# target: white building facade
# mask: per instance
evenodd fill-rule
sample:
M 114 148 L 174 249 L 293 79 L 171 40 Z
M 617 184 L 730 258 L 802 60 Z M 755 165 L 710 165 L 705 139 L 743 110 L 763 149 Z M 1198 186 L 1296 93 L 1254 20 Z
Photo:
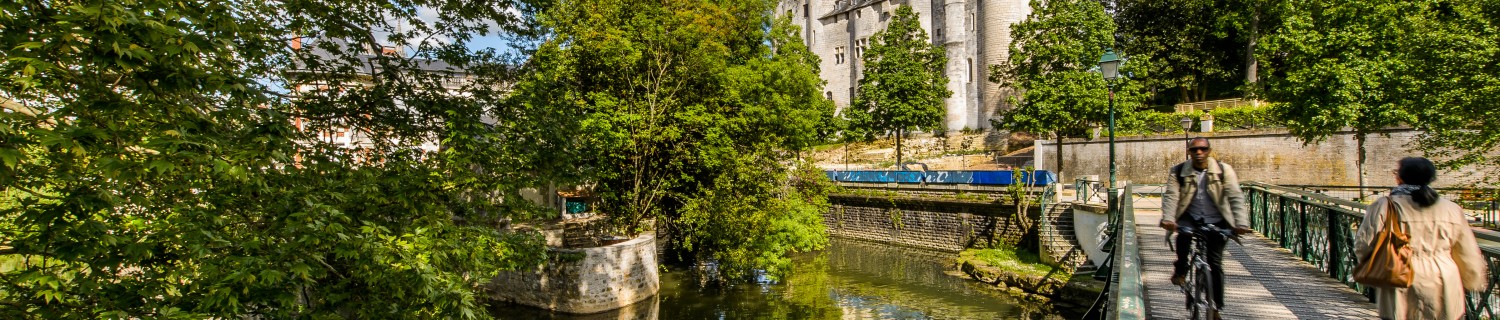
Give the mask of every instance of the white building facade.
M 909 5 L 918 15 L 921 27 L 926 31 L 933 43 L 945 47 L 948 60 L 945 70 L 951 95 L 945 102 L 946 116 L 944 122 L 948 131 L 968 129 L 991 129 L 990 121 L 999 111 L 1009 107 L 1005 100 L 1009 93 L 997 84 L 988 82 L 989 66 L 1003 63 L 1008 57 L 1011 40 L 1011 25 L 1023 21 L 1030 12 L 1029 0 L 781 0 L 777 13 L 791 15 L 794 24 L 802 28 L 802 37 L 814 54 L 821 58 L 820 75 L 826 82 L 824 96 L 834 101 L 840 111 L 851 104 L 862 72 L 862 53 L 869 45 L 869 38 L 886 27 L 899 5 Z

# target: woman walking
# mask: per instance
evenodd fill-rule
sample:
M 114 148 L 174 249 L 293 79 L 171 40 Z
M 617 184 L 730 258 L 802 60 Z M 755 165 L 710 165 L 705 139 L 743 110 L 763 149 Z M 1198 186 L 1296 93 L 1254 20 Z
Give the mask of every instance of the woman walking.
M 1410 237 L 1412 281 L 1410 288 L 1376 288 L 1376 301 L 1381 319 L 1457 319 L 1463 316 L 1466 298 L 1464 291 L 1481 291 L 1487 287 L 1487 263 L 1480 251 L 1466 218 L 1457 204 L 1442 198 L 1428 185 L 1435 180 L 1436 168 L 1427 158 L 1407 157 L 1399 161 L 1394 173 L 1397 185 L 1389 194 L 1369 206 L 1355 238 L 1356 261 L 1364 262 L 1374 249 L 1371 242 L 1375 236 L 1383 227 L 1387 213 L 1387 202 L 1394 202 L 1401 226 Z

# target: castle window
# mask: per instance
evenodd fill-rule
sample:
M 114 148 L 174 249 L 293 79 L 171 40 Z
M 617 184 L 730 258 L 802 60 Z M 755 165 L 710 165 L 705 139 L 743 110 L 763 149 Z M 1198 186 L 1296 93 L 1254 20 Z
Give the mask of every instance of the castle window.
M 835 48 L 835 64 L 843 64 L 845 60 L 844 51 L 844 47 L 840 46 Z
M 863 57 L 863 52 L 868 46 L 868 38 L 860 39 L 856 41 L 857 46 L 854 57 L 855 59 L 859 59 Z

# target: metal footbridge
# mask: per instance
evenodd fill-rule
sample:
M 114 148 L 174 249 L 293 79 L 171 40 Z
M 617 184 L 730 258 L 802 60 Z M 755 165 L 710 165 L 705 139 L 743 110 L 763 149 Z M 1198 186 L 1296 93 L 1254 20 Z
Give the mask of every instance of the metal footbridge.
M 1353 236 L 1364 214 L 1364 204 L 1284 187 L 1250 182 L 1243 184 L 1249 204 L 1255 234 L 1243 236 L 1242 244 L 1228 244 L 1224 264 L 1227 285 L 1223 319 L 1378 319 L 1369 289 L 1351 280 L 1354 265 Z M 1110 242 L 1107 247 L 1111 256 L 1101 269 L 1110 277 L 1105 319 L 1187 319 L 1184 294 L 1169 281 L 1175 255 L 1167 247 L 1164 230 L 1156 226 L 1160 218 L 1159 198 L 1136 197 L 1130 185 L 1117 190 L 1122 200 L 1111 218 Z M 1500 287 L 1500 246 L 1493 245 L 1494 233 L 1482 230 L 1475 233 L 1481 238 L 1481 247 L 1490 264 L 1490 287 L 1481 292 L 1470 292 L 1467 301 L 1467 319 L 1500 319 Z

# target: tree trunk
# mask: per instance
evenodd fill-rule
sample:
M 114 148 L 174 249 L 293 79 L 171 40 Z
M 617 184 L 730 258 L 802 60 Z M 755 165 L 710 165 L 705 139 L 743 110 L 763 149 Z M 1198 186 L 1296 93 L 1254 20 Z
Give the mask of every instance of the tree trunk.
M 1258 62 L 1255 56 L 1255 50 L 1258 38 L 1259 10 L 1258 6 L 1253 5 L 1251 16 L 1249 35 L 1246 54 L 1246 64 L 1245 68 L 1247 88 L 1254 89 L 1258 81 L 1257 71 L 1258 67 Z
M 903 163 L 902 150 L 902 141 L 904 128 L 898 128 L 896 131 L 896 169 L 901 170 L 904 168 L 902 164 Z
M 1056 173 L 1060 181 L 1062 179 L 1063 165 L 1063 137 L 1060 131 L 1054 133 L 1057 139 L 1056 166 Z
M 1205 78 L 1200 74 L 1198 82 L 1196 91 L 1197 95 L 1197 101 L 1206 101 L 1206 83 L 1201 79 Z
M 1357 166 L 1359 173 L 1358 181 L 1359 187 L 1359 192 L 1358 200 L 1362 202 L 1365 198 L 1365 180 L 1366 172 L 1365 167 L 1366 157 L 1365 146 L 1366 134 L 1362 132 L 1357 132 L 1355 136 L 1357 143 L 1357 150 L 1358 154 L 1357 161 Z

